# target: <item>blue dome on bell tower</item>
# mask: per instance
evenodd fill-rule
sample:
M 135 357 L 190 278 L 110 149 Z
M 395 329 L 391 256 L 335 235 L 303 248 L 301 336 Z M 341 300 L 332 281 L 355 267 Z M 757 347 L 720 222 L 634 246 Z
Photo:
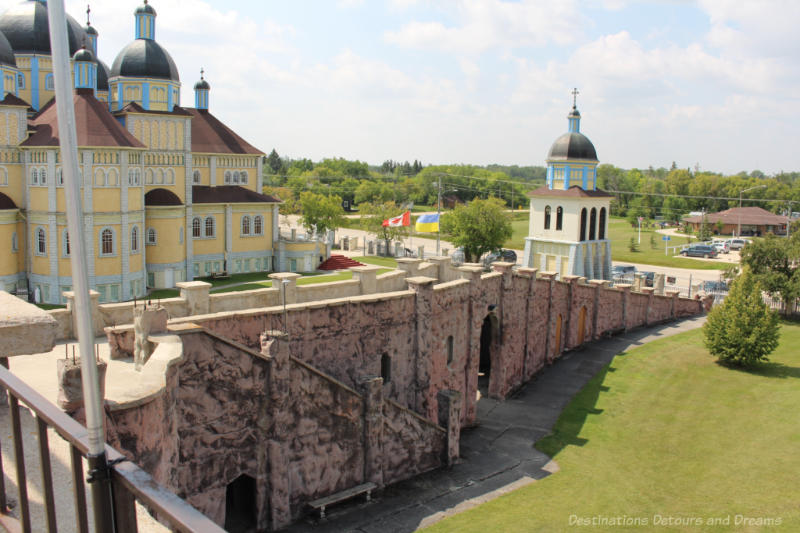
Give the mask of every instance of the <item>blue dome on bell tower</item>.
M 581 116 L 576 104 L 578 90 L 573 88 L 573 106 L 568 116 L 568 131 L 556 139 L 550 148 L 547 158 L 547 186 L 551 189 L 561 189 L 566 190 L 576 185 L 585 190 L 596 190 L 596 169 L 598 160 L 595 148 L 590 139 L 580 132 L 580 124 Z

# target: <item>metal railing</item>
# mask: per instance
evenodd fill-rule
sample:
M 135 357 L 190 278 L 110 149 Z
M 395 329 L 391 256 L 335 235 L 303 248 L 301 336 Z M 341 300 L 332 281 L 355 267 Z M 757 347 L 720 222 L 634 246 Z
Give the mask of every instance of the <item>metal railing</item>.
M 0 454 L 0 530 L 28 533 L 32 531 L 31 510 L 26 473 L 25 448 L 26 438 L 22 431 L 20 404 L 27 406 L 34 414 L 38 446 L 39 468 L 41 472 L 41 494 L 46 527 L 43 531 L 56 532 L 59 527 L 56 518 L 55 492 L 48 433 L 48 427 L 52 429 L 69 444 L 72 492 L 76 524 L 61 524 L 61 529 L 86 533 L 90 532 L 83 466 L 89 448 L 86 428 L 55 406 L 0 364 L 0 397 L 4 389 L 8 397 L 8 405 L 12 436 L 18 501 L 14 510 L 10 509 L 4 480 L 5 472 Z M 172 530 L 182 532 L 224 532 L 224 530 L 179 497 L 156 483 L 150 475 L 128 460 L 118 451 L 106 444 L 105 449 L 111 467 L 112 503 L 116 533 L 131 533 L 139 531 L 135 502 L 139 502 Z M 58 485 L 59 491 L 66 488 Z M 3 364 L 7 359 L 0 359 Z

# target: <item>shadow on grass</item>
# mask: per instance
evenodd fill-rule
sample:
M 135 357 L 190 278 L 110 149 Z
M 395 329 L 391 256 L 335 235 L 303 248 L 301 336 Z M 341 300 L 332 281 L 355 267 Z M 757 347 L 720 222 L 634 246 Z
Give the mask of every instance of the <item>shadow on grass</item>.
M 757 376 L 782 379 L 793 378 L 800 378 L 800 368 L 788 366 L 781 363 L 773 362 L 766 362 L 760 363 L 752 367 L 745 367 L 732 365 L 717 361 L 718 365 L 729 370 L 740 372 Z
M 609 391 L 609 387 L 603 385 L 606 375 L 616 370 L 607 364 L 582 388 L 570 402 L 561 414 L 554 427 L 552 432 L 535 443 L 535 448 L 554 459 L 566 446 L 584 446 L 588 441 L 578 436 L 583 426 L 590 415 L 599 415 L 604 411 L 596 407 L 600 394 Z

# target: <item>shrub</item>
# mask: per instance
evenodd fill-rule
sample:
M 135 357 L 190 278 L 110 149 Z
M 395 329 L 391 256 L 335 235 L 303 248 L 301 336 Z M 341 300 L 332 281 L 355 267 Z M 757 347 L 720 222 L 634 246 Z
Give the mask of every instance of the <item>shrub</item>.
M 638 245 L 636 239 L 637 238 L 631 237 L 629 243 L 629 251 L 634 252 L 638 252 Z
M 767 307 L 763 300 L 761 288 L 750 271 L 746 267 L 740 276 L 734 281 L 724 302 L 710 311 L 703 329 L 705 340 L 705 345 L 711 354 L 717 357 L 720 362 L 734 366 L 752 366 L 763 361 L 768 361 L 768 355 L 778 346 L 779 330 L 778 315 Z

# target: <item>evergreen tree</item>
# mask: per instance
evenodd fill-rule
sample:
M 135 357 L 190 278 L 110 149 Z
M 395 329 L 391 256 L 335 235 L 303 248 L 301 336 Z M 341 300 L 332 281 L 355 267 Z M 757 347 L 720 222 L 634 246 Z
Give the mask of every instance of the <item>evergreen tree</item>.
M 751 366 L 763 361 L 768 361 L 768 355 L 778 346 L 779 332 L 778 315 L 767 307 L 762 296 L 762 289 L 749 269 L 745 267 L 741 275 L 734 281 L 724 302 L 711 310 L 703 329 L 705 344 L 711 354 L 717 357 L 720 362 L 735 366 Z

